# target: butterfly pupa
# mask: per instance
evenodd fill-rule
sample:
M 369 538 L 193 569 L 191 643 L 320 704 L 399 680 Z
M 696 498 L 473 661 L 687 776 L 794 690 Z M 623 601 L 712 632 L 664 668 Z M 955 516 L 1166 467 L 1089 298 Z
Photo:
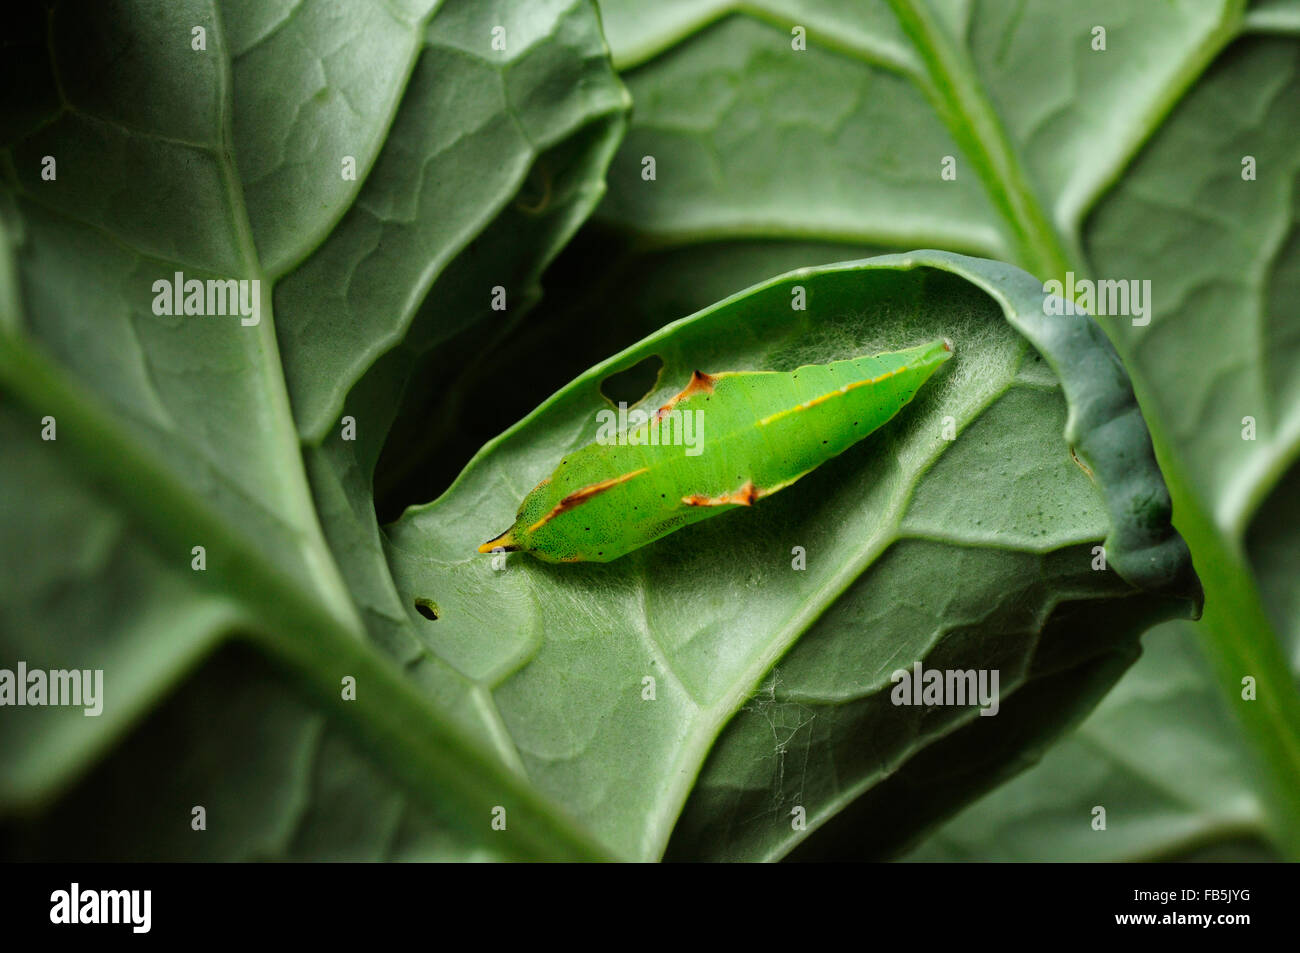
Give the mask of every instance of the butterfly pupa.
M 522 551 L 548 562 L 611 561 L 689 524 L 755 503 L 785 488 L 887 423 L 952 355 L 951 341 L 941 338 L 907 349 L 780 372 L 748 371 L 709 374 L 696 370 L 683 390 L 621 440 L 592 443 L 565 456 L 551 473 L 525 497 L 510 528 L 478 547 L 481 553 Z M 685 431 L 690 413 L 701 438 L 695 454 L 683 453 L 682 441 L 671 437 Z

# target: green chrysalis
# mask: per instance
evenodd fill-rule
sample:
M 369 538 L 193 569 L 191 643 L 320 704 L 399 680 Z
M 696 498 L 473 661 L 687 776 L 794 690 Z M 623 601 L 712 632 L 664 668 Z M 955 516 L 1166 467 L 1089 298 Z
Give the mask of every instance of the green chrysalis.
M 889 421 L 953 352 L 948 339 L 937 339 L 918 347 L 821 365 L 807 365 L 790 372 L 729 372 L 711 375 L 696 370 L 687 386 L 649 419 L 609 440 L 595 442 L 565 457 L 557 468 L 524 498 L 511 528 L 479 547 L 479 552 L 524 551 L 548 562 L 611 561 L 684 526 L 755 501 L 783 489 Z M 709 434 L 684 452 L 682 436 L 695 421 L 695 434 Z

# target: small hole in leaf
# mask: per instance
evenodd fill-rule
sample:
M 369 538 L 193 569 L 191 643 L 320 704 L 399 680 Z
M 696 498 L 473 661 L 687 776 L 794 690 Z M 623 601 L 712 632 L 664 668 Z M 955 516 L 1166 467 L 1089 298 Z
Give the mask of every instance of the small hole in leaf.
M 437 605 L 431 600 L 423 598 L 415 599 L 414 604 L 417 612 L 425 618 L 431 621 L 436 621 L 439 617 L 439 611 Z
M 631 406 L 640 403 L 656 389 L 664 363 L 658 355 L 651 355 L 628 368 L 606 377 L 600 385 L 600 392 L 613 404 L 623 403 Z

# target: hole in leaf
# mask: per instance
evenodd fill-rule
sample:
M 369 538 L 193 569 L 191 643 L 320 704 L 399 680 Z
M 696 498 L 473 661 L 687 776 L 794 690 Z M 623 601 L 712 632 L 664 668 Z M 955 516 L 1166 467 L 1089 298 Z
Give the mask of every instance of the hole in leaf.
M 416 609 L 419 614 L 430 621 L 436 621 L 439 617 L 439 611 L 437 605 L 431 600 L 423 598 L 417 598 L 414 603 Z
M 641 402 L 656 389 L 665 362 L 657 355 L 651 355 L 626 369 L 615 373 L 605 378 L 600 385 L 600 392 L 613 404 L 624 403 L 631 406 Z

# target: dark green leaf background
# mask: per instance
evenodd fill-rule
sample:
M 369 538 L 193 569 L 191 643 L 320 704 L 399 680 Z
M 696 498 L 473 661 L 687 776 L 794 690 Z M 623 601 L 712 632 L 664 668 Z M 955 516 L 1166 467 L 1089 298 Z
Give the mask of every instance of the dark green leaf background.
M 1300 185 L 1300 4 L 778 0 L 609 0 L 290 2 L 120 0 L 36 5 L 4 26 L 0 173 L 0 666 L 104 668 L 105 714 L 31 707 L 0 712 L 0 822 L 10 858 L 401 859 L 908 857 L 915 859 L 1144 859 L 1241 848 L 1251 857 L 1300 855 L 1300 718 L 1295 526 Z M 679 390 L 692 370 L 782 369 L 913 344 L 942 333 L 955 341 L 956 359 L 890 424 L 779 496 L 692 527 L 607 566 L 548 566 L 515 554 L 501 565 L 475 552 L 564 453 L 593 439 L 605 380 L 651 356 L 663 364 L 647 406 Z M 894 707 L 889 673 L 919 660 L 928 667 L 1000 669 L 1001 712 Z M 1044 316 L 1042 281 L 1066 274 L 1152 280 L 1152 320 Z M 154 315 L 152 281 L 173 274 L 260 280 L 262 321 Z M 207 831 L 190 829 L 193 806 L 207 808 Z M 791 311 L 792 286 L 806 289 L 808 310 Z

